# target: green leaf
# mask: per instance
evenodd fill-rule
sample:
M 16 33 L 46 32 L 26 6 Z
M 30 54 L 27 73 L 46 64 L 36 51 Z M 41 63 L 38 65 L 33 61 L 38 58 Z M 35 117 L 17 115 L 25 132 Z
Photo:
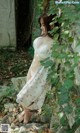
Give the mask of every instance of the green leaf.
M 78 120 L 80 117 L 80 106 L 77 108 L 76 108 L 75 112 L 76 116 L 76 120 Z
M 60 59 L 67 58 L 67 54 L 65 53 L 63 53 L 59 55 L 59 57 Z
M 58 95 L 58 102 L 61 106 L 62 105 L 69 102 L 70 99 L 68 93 L 62 93 Z
M 69 37 L 68 39 L 70 43 L 71 41 L 71 44 L 74 40 L 74 38 L 73 37 Z
M 53 61 L 51 60 L 44 60 L 46 61 L 42 61 L 41 64 L 44 65 L 45 68 L 50 67 L 53 65 Z
M 80 97 L 78 98 L 77 98 L 75 102 L 77 106 L 80 106 Z
M 78 56 L 74 56 L 74 63 L 78 63 L 80 59 L 80 57 Z
M 68 121 L 64 115 L 60 120 L 60 122 L 62 125 L 63 126 L 67 126 L 68 125 Z
M 68 79 L 66 80 L 65 81 L 63 87 L 68 90 L 70 90 L 74 85 L 74 84 L 73 80 L 69 79 Z
M 46 95 L 49 100 L 53 98 L 53 93 L 52 95 L 51 91 L 48 91 Z
M 69 114 L 70 113 L 74 110 L 73 109 L 71 105 L 67 104 L 63 109 L 63 111 Z

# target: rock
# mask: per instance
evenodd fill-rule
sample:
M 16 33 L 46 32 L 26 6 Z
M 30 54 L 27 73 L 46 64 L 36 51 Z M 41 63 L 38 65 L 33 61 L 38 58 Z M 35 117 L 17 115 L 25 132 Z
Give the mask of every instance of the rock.
M 60 127 L 59 129 L 58 127 L 58 131 L 55 133 L 67 133 L 65 128 Z
M 43 130 L 47 129 L 48 125 L 47 127 L 47 124 L 41 125 L 43 124 L 37 123 L 30 123 L 26 125 L 27 124 L 22 124 L 22 126 L 18 125 L 20 126 L 17 126 L 12 123 L 10 127 L 9 125 L 9 129 L 10 133 L 36 133 L 41 132 L 42 133 Z
M 26 125 L 23 126 L 28 130 L 26 131 L 29 131 L 40 130 L 48 127 L 48 124 L 35 123 L 30 123 Z
M 14 107 L 12 111 L 15 113 L 17 113 L 18 110 L 15 108 Z
M 12 128 L 10 133 L 14 133 L 14 130 Z
M 21 133 L 26 132 L 26 128 L 23 126 L 21 127 L 20 128 L 19 133 Z
M 19 133 L 20 128 L 18 127 L 17 127 L 14 129 L 14 133 Z
M 77 129 L 75 133 L 80 133 L 80 125 L 78 129 Z
M 15 124 L 13 123 L 11 123 L 11 128 L 14 129 L 15 129 Z
M 9 103 L 5 103 L 7 104 L 4 104 L 5 110 L 4 109 L 5 114 L 7 112 L 16 112 L 17 111 L 16 108 L 16 104 Z
M 3 117 L 1 121 L 2 124 L 10 124 L 11 126 L 11 124 L 15 118 L 15 114 L 11 113 L 13 112 L 8 112 L 8 114 Z
M 3 117 L 1 121 L 1 124 L 9 124 L 9 120 L 8 117 L 10 116 L 7 115 Z
M 41 115 L 37 115 L 36 118 L 36 122 L 45 123 L 49 122 L 48 123 L 50 122 L 50 117 L 49 119 L 46 115 L 40 114 Z

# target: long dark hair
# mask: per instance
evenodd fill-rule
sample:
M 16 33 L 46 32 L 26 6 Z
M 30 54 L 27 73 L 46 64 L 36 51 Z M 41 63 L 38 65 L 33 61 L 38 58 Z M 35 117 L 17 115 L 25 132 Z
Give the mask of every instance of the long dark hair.
M 43 14 L 39 17 L 38 21 L 41 27 L 41 25 L 40 20 L 43 19 L 45 27 L 46 27 L 47 31 L 51 31 L 52 27 L 51 29 L 50 22 L 51 24 L 52 20 L 56 15 L 57 14 L 52 15 L 52 14 L 48 16 L 45 12 L 44 14 Z M 54 23 L 54 26 L 58 26 L 57 22 L 55 25 Z M 51 38 L 52 36 L 48 33 Z

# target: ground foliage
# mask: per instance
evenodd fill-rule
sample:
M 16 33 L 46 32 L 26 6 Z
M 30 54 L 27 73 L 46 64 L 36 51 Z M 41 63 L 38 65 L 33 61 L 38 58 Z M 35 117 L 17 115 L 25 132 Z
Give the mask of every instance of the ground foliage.
M 63 4 L 56 5 L 54 1 L 52 0 L 50 2 L 50 7 L 48 13 L 49 14 L 55 14 L 56 12 L 57 16 L 52 20 L 54 21 L 50 24 L 53 24 L 57 22 L 61 25 L 58 26 L 53 28 L 54 29 L 50 32 L 53 36 L 53 46 L 52 51 L 51 58 L 47 59 L 41 63 L 46 67 L 50 67 L 49 71 L 48 80 L 52 85 L 52 90 L 49 92 L 48 93 L 45 104 L 44 103 L 43 109 L 45 114 L 47 114 L 52 113 L 53 115 L 58 117 L 58 121 L 54 122 L 53 120 L 52 122 L 54 126 L 53 126 L 56 132 L 58 128 L 61 127 L 65 128 L 65 132 L 68 133 L 75 133 L 76 129 L 79 127 L 80 123 L 80 86 L 76 84 L 75 68 L 78 68 L 79 66 L 80 57 L 79 52 L 75 52 L 75 49 L 72 47 L 75 40 L 75 47 L 75 48 L 80 45 L 80 38 L 79 33 L 80 33 L 79 29 L 80 25 L 80 5 L 72 4 L 67 4 L 63 5 Z M 73 115 L 71 116 L 74 117 L 74 121 L 72 125 L 71 126 L 68 117 L 69 115 Z M 77 40 L 76 42 L 75 39 Z
M 32 55 L 33 53 L 31 49 L 28 50 L 30 51 L 24 51 L 20 50 L 18 51 L 14 51 L 7 49 L 3 50 L 5 49 L 1 49 L 0 52 L 0 85 L 8 85 L 10 82 L 12 77 L 17 77 L 26 76 L 27 74 L 27 72 L 31 63 L 32 59 Z
M 31 47 L 28 51 L 18 50 L 20 51 L 15 51 L 7 49 L 0 49 L 0 112 L 4 112 L 4 104 L 7 103 L 11 102 L 14 103 L 16 102 L 15 96 L 16 96 L 18 92 L 17 93 L 13 86 L 11 80 L 11 78 L 23 77 L 27 75 L 27 72 L 31 63 L 33 56 L 32 58 L 33 54 L 33 51 Z M 1 87 L 4 86 L 3 88 Z

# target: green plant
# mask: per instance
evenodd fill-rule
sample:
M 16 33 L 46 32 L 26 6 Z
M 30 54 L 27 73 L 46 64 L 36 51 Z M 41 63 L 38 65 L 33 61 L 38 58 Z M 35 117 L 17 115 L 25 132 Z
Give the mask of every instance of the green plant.
M 49 71 L 48 80 L 52 85 L 51 95 L 53 91 L 53 101 L 51 97 L 51 100 L 47 99 L 47 101 L 50 107 L 52 107 L 53 111 L 53 115 L 56 114 L 59 119 L 59 122 L 57 128 L 61 127 L 65 128 L 66 133 L 75 133 L 75 132 L 80 125 L 80 96 L 79 83 L 78 85 L 76 81 L 77 79 L 76 74 L 76 70 L 80 71 L 78 68 L 80 59 L 79 50 L 78 51 L 76 50 L 78 47 L 80 42 L 80 38 L 79 34 L 80 32 L 78 28 L 80 25 L 80 17 L 79 19 L 80 11 L 80 6 L 71 4 L 72 5 L 55 5 L 55 3 L 51 0 L 50 3 L 49 14 L 55 14 L 56 12 L 57 16 L 55 18 L 52 23 L 58 22 L 60 24 L 58 28 L 58 26 L 53 28 L 52 32 L 50 33 L 54 35 L 53 40 L 53 46 L 52 51 L 51 58 L 49 58 L 45 59 L 42 63 L 45 67 L 49 67 Z M 74 121 L 71 126 L 68 116 L 70 115 L 74 117 Z M 50 93 L 46 96 L 49 97 Z M 61 14 L 59 14 L 59 11 L 61 11 Z M 75 44 L 75 47 L 72 46 Z M 45 110 L 47 110 L 46 107 Z
M 13 86 L 12 83 L 11 85 L 3 87 L 0 88 L 0 111 L 4 111 L 4 104 L 8 102 L 13 102 L 14 103 L 16 99 L 16 97 L 15 97 L 17 92 L 16 91 Z M 13 98 L 14 96 L 14 100 Z

